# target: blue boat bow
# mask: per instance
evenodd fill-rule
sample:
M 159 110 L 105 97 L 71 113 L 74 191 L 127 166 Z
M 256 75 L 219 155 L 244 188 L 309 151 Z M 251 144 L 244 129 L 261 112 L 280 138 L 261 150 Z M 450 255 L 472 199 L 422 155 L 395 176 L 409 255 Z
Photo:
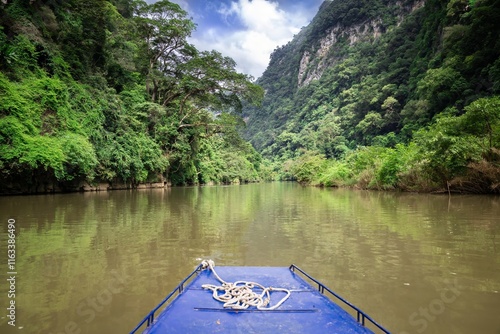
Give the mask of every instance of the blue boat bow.
M 140 329 L 146 327 L 142 334 L 177 333 L 372 333 L 376 332 L 389 333 L 387 330 L 362 311 L 293 264 L 289 267 L 218 267 L 216 272 L 207 262 L 203 262 L 187 277 L 155 308 L 143 319 L 131 333 L 137 333 Z M 212 298 L 225 294 L 224 283 L 239 281 L 258 282 L 259 287 L 251 286 L 259 291 L 263 297 L 265 287 L 270 287 L 268 304 L 260 308 L 255 305 L 242 305 L 234 301 L 229 305 L 223 300 Z M 331 299 L 326 297 L 325 292 L 342 303 L 355 317 Z M 219 290 L 213 291 L 216 286 Z M 240 305 L 235 307 L 230 305 Z

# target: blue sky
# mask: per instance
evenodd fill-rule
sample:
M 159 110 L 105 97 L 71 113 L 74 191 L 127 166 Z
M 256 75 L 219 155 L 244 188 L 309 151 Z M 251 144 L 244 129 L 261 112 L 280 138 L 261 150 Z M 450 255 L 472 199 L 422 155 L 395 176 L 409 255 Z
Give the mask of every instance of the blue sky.
M 319 7 L 323 0 L 185 0 L 169 0 L 178 4 L 187 11 L 197 25 L 197 29 L 189 41 L 200 50 L 216 50 L 234 59 L 237 63 L 237 70 L 257 78 L 261 75 L 268 65 L 271 52 L 277 47 L 285 44 L 292 39 L 294 35 L 298 33 L 302 27 L 307 25 L 317 12 Z M 147 0 L 148 4 L 156 1 Z

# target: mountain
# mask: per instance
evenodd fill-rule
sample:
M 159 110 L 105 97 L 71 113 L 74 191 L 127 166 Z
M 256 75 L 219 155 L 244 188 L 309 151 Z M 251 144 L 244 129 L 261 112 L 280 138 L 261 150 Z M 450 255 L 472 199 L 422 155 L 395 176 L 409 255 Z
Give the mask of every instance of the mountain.
M 244 112 L 247 125 L 245 136 L 263 156 L 278 163 L 282 176 L 297 179 L 297 175 L 287 175 L 286 165 L 293 165 L 307 154 L 338 161 L 363 148 L 372 147 L 392 149 L 408 145 L 423 136 L 423 131 L 431 131 L 439 118 L 447 115 L 455 120 L 467 113 L 467 109 L 473 102 L 484 99 L 495 104 L 500 91 L 500 0 L 400 0 L 324 1 L 313 21 L 299 32 L 290 43 L 273 50 L 268 68 L 257 81 L 266 91 L 261 107 L 247 107 Z M 442 185 L 465 173 L 470 163 L 479 161 L 477 156 L 468 156 L 454 172 L 429 178 Z M 490 132 L 491 145 L 486 145 L 478 156 L 496 156 L 498 133 L 498 118 L 493 116 Z M 465 126 L 455 131 L 466 133 L 473 131 Z
M 480 96 L 487 96 L 498 93 L 498 34 L 498 8 L 487 15 L 488 9 L 498 5 L 498 1 L 477 1 L 476 7 L 471 7 L 467 1 L 391 1 L 373 0 L 369 1 L 325 1 L 310 25 L 306 27 L 287 45 L 277 48 L 271 56 L 270 65 L 258 81 L 267 92 L 262 108 L 247 109 L 247 136 L 257 148 L 269 156 L 279 153 L 269 147 L 274 144 L 279 147 L 279 137 L 284 131 L 299 134 L 312 128 L 310 122 L 330 120 L 332 113 L 340 118 L 338 124 L 349 147 L 373 143 L 374 137 L 392 132 L 405 138 L 411 135 L 411 130 L 429 122 L 433 116 L 450 106 L 461 107 Z M 432 80 L 433 69 L 442 80 L 429 87 L 423 79 Z M 322 149 L 328 157 L 340 152 Z M 308 140 L 300 140 L 299 146 L 308 148 Z M 426 106 L 414 105 L 426 99 L 431 105 Z M 446 96 L 437 96 L 437 90 L 446 91 Z M 414 117 L 416 111 L 423 113 L 422 117 Z

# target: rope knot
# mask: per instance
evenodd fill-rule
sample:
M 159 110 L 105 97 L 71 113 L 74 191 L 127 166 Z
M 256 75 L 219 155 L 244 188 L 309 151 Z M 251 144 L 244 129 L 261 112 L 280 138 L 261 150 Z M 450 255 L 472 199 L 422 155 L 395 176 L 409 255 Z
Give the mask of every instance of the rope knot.
M 232 283 L 226 282 L 215 272 L 214 268 L 215 264 L 212 260 L 205 260 L 201 262 L 203 269 L 209 268 L 217 279 L 221 282 L 221 286 L 217 286 L 209 284 L 202 285 L 203 289 L 212 290 L 213 298 L 223 303 L 223 308 L 242 309 L 246 309 L 251 306 L 255 307 L 260 310 L 273 310 L 277 308 L 287 300 L 290 295 L 290 291 L 286 289 L 282 288 L 265 287 L 258 283 L 245 281 L 239 281 Z M 270 304 L 272 291 L 280 291 L 287 294 L 275 305 L 271 307 L 266 306 Z M 263 291 L 259 294 L 253 290 L 255 288 Z

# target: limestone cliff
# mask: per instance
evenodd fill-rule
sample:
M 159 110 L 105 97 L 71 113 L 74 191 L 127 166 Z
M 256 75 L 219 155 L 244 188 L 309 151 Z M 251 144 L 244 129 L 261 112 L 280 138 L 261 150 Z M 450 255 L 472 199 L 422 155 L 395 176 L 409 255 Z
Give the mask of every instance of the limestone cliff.
M 321 37 L 318 42 L 316 47 L 311 50 L 305 50 L 302 54 L 298 71 L 298 86 L 301 87 L 308 84 L 313 80 L 319 79 L 323 73 L 325 69 L 332 65 L 341 57 L 338 53 L 339 50 L 336 47 L 338 43 L 347 43 L 351 46 L 356 43 L 362 41 L 370 42 L 380 37 L 386 31 L 386 25 L 381 17 L 375 17 L 353 24 L 345 24 L 337 23 L 325 31 L 325 36 Z M 396 21 L 395 26 L 398 26 L 408 14 L 422 7 L 426 1 L 418 0 L 416 1 L 403 3 L 402 1 L 396 1 L 392 6 L 393 12 L 392 14 Z
M 429 33 L 421 31 L 426 15 L 431 15 L 435 12 L 446 16 L 446 4 L 435 0 L 335 0 L 324 2 L 310 24 L 304 28 L 287 44 L 276 48 L 272 54 L 269 65 L 257 82 L 265 89 L 266 95 L 261 108 L 245 108 L 244 115 L 247 126 L 245 135 L 255 147 L 266 155 L 282 155 L 271 148 L 290 144 L 278 142 L 283 139 L 280 134 L 287 131 L 299 133 L 308 126 L 306 120 L 321 119 L 325 111 L 354 102 L 346 98 L 350 86 L 381 71 L 388 71 L 387 66 L 396 66 L 404 82 L 403 86 L 388 86 L 404 89 L 410 77 L 411 58 L 420 52 L 416 39 L 424 39 L 426 43 L 435 43 L 441 33 L 433 31 Z M 360 107 L 359 116 L 348 120 L 345 124 L 358 124 L 369 110 L 364 108 L 380 109 L 385 97 L 374 97 L 371 102 L 378 104 L 372 107 L 366 104 Z M 421 57 L 426 57 L 432 53 L 432 45 L 426 45 Z M 342 129 L 343 136 L 354 138 L 349 129 Z M 388 77 L 378 83 L 393 84 L 392 79 Z M 424 69 L 415 62 L 415 74 Z M 289 147 L 303 147 L 304 143 L 297 143 Z M 400 48 L 398 55 L 391 49 Z M 364 64 L 360 64 L 358 57 L 362 57 Z M 313 100 L 309 94 L 317 95 Z M 405 101 L 397 101 L 401 106 Z M 427 1 L 433 4 L 427 7 Z M 435 21 L 440 18 L 431 18 Z

